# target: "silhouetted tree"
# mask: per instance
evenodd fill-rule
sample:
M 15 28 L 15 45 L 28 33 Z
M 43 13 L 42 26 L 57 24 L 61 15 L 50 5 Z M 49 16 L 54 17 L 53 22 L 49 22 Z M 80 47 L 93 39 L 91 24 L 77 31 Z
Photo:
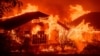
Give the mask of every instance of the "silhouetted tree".
M 0 18 L 5 14 L 3 13 L 7 12 L 11 11 L 14 7 L 18 7 L 22 6 L 22 2 L 19 0 L 0 0 Z
M 20 0 L 0 0 L 0 18 L 2 18 L 3 15 L 4 15 L 4 13 L 11 11 L 14 7 L 20 7 L 22 5 L 22 2 Z M 11 42 L 10 42 L 10 38 L 8 38 L 8 36 L 5 35 L 5 33 L 2 33 L 0 32 L 0 56 L 4 56 L 4 55 L 7 55 L 8 56 L 7 54 L 3 54 L 3 53 L 8 53 L 9 54 L 10 50 L 11 47 L 10 47 L 10 44 Z M 1 30 L 1 29 L 0 29 Z M 9 42 L 9 43 L 8 42 Z M 2 54 L 1 54 L 2 53 Z

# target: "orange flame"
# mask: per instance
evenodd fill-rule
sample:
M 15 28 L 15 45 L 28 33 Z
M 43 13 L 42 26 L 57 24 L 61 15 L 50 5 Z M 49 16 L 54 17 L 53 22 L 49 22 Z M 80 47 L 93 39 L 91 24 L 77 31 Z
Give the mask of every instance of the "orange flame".
M 32 34 L 38 34 L 36 33 L 42 29 L 39 28 L 41 27 L 37 25 L 36 27 L 33 27 L 32 32 Z
M 88 26 L 88 23 L 86 24 L 84 23 L 84 20 L 79 25 L 71 29 L 69 32 L 68 37 L 69 39 L 73 40 L 75 42 L 75 44 L 77 46 L 77 51 L 80 52 L 86 47 L 87 44 L 87 42 L 92 42 L 92 36 L 93 34 L 92 34 L 92 31 L 94 31 L 94 29 L 91 27 Z M 83 33 L 91 33 L 91 34 L 87 34 L 86 36 L 83 36 Z M 89 35 L 88 37 L 87 35 Z M 88 40 L 88 39 L 90 39 Z
M 38 10 L 38 7 L 34 5 L 28 4 L 27 5 L 26 9 L 22 9 L 22 13 L 21 11 L 22 14 L 28 12 L 34 12 Z
M 8 18 L 17 16 L 23 14 L 27 12 L 33 12 L 38 11 L 38 7 L 34 5 L 28 4 L 27 5 L 25 9 L 21 9 L 23 10 L 19 13 L 16 13 L 19 11 L 15 10 L 14 11 L 14 15 L 6 16 L 3 17 L 3 20 L 5 20 L 5 18 Z
M 54 43 L 52 44 L 57 43 L 63 44 L 67 39 L 70 39 L 75 42 L 76 48 L 77 48 L 77 52 L 79 53 L 87 46 L 87 42 L 92 42 L 92 37 L 93 33 L 90 33 L 94 31 L 93 27 L 88 26 L 89 23 L 85 24 L 84 21 L 84 20 L 77 26 L 76 27 L 72 27 L 69 31 L 69 32 L 68 34 L 68 30 L 65 29 L 56 22 L 60 19 L 58 18 L 60 17 L 56 16 L 55 17 L 51 15 L 51 16 L 48 17 L 48 20 L 39 20 L 45 23 L 48 23 L 49 27 L 46 31 L 46 33 L 48 36 L 48 42 L 49 44 Z M 70 16 L 72 20 L 74 20 L 79 17 L 85 14 L 90 12 L 91 11 L 87 11 L 83 10 L 82 6 L 81 5 L 77 5 L 74 7 L 75 6 L 70 6 L 71 14 Z M 85 33 L 87 34 L 84 34 Z M 87 36 L 88 35 L 90 36 Z
M 74 6 L 70 5 L 70 9 L 71 13 L 70 16 L 72 21 L 81 16 L 90 12 L 91 11 L 86 10 L 86 12 L 81 5 L 78 5 Z

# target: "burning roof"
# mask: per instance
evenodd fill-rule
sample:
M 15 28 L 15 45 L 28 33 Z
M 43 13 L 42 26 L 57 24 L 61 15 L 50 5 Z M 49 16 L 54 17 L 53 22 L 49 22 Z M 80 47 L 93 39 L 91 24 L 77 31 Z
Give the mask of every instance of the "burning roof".
M 10 32 L 12 36 L 12 40 L 14 40 L 19 43 L 23 45 L 23 41 L 25 41 L 24 38 L 28 38 L 27 37 L 31 39 L 30 41 L 33 43 L 29 49 L 29 50 L 33 52 L 33 53 L 41 53 L 41 51 L 44 52 L 53 52 L 57 51 L 57 53 L 62 53 L 63 55 L 63 51 L 67 53 L 66 54 L 69 52 L 73 53 L 74 52 L 80 53 L 84 50 L 86 49 L 84 48 L 88 46 L 88 44 L 92 43 L 93 45 L 94 41 L 94 40 L 99 41 L 100 41 L 99 34 L 100 36 L 100 31 L 97 31 L 93 28 L 91 27 L 97 27 L 98 30 L 99 28 L 99 17 L 100 13 L 98 12 L 91 12 L 90 14 L 90 11 L 85 11 L 81 5 L 71 6 L 70 7 L 70 14 L 69 19 L 71 20 L 66 20 L 68 19 L 66 15 L 66 18 L 64 19 L 60 18 L 57 14 L 57 16 L 51 15 L 48 17 L 47 18 L 48 15 L 38 11 L 33 12 L 34 7 L 33 6 L 29 4 L 29 7 L 26 7 L 29 9 L 22 10 L 24 14 L 19 15 L 12 17 L 8 18 L 7 17 L 5 21 L 1 21 L 0 24 L 1 28 L 8 30 L 12 29 Z M 33 44 L 40 44 L 43 43 L 43 45 L 39 45 L 38 47 L 34 48 L 35 45 Z M 24 24 L 28 22 L 29 23 L 21 27 L 18 26 L 24 25 L 22 24 Z M 74 25 L 76 27 L 70 27 L 70 25 Z M 32 20 L 33 19 L 39 19 L 40 20 Z M 44 17 L 40 19 L 38 18 L 41 17 Z M 89 24 L 92 25 L 90 28 Z M 68 24 L 67 24 L 68 22 L 72 22 Z M 44 18 L 45 16 L 46 17 L 46 21 L 45 18 Z M 23 50 L 26 51 L 27 53 L 27 50 Z M 63 15 L 62 12 L 61 14 Z M 17 28 L 17 27 L 20 27 L 19 28 Z M 15 28 L 16 28 L 18 29 L 14 29 Z M 16 12 L 15 14 L 17 14 Z M 32 49 L 33 47 L 34 49 Z M 32 51 L 34 50 L 34 52 Z M 35 8 L 36 10 L 36 7 Z M 29 21 L 32 21 L 30 22 Z
M 1 21 L 0 23 L 0 27 L 4 29 L 9 30 L 17 27 L 30 21 L 33 19 L 38 19 L 40 17 L 45 17 L 49 16 L 41 12 L 37 11 L 38 12 L 31 12 L 25 13 L 21 15 L 12 17 L 11 18 L 7 18 L 5 21 Z
M 100 19 L 100 12 L 93 12 L 86 14 L 79 17 L 73 21 L 72 20 L 71 25 L 73 25 L 77 26 L 77 25 L 81 23 L 79 22 L 82 22 L 83 19 L 85 21 L 85 23 L 89 23 L 89 25 L 94 27 L 95 29 L 99 29 L 100 31 L 100 23 L 99 25 Z

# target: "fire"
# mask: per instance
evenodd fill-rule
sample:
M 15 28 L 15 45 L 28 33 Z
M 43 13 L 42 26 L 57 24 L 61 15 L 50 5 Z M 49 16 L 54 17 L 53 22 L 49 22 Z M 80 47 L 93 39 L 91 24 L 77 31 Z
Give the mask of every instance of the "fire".
M 70 27 L 72 28 L 69 30 L 68 36 L 67 34 L 68 39 L 70 39 L 75 42 L 75 43 L 77 50 L 78 54 L 79 53 L 84 50 L 84 49 L 88 44 L 89 43 L 93 43 L 94 38 L 94 34 L 95 35 L 97 31 L 92 27 L 94 26 L 89 26 L 89 23 L 85 23 L 84 20 L 80 23 L 80 24 L 74 27 Z M 86 11 L 82 9 L 84 8 L 80 5 L 76 5 L 74 8 L 74 6 L 70 6 L 70 10 L 72 11 L 70 16 L 72 20 L 72 21 L 81 16 L 90 12 L 91 11 Z M 99 33 L 100 33 L 100 32 L 99 31 Z
M 88 26 L 88 23 L 86 24 L 84 23 L 84 20 L 78 26 L 74 27 L 74 28 L 70 29 L 69 34 L 68 34 L 68 38 L 75 42 L 75 45 L 76 45 L 77 49 L 78 52 L 81 52 L 86 46 L 89 41 L 89 43 L 92 42 L 93 39 L 92 39 L 93 38 L 93 31 L 94 31 L 93 27 L 90 27 Z M 84 33 L 86 33 L 84 34 Z M 85 34 L 87 34 L 85 35 Z
M 32 32 L 32 34 L 37 34 L 38 31 L 40 31 L 40 26 L 36 25 L 38 26 L 33 27 Z
M 87 10 L 85 11 L 81 5 L 78 5 L 74 6 L 70 5 L 70 12 L 71 12 L 70 16 L 72 21 L 81 16 L 85 14 L 89 13 L 91 12 Z
M 66 29 L 62 26 L 58 24 L 59 19 L 60 20 L 62 21 L 57 15 L 55 16 L 51 15 L 48 17 L 48 19 L 43 18 L 45 19 L 32 20 L 31 24 L 32 23 L 33 24 L 41 22 L 45 25 L 42 26 L 38 25 L 39 24 L 33 25 L 32 24 L 33 28 L 31 29 L 31 33 L 32 35 L 37 34 L 37 32 L 42 30 L 43 31 L 48 35 L 47 38 L 47 44 L 46 42 L 45 46 L 46 44 L 50 46 L 47 48 L 43 48 L 45 47 L 40 45 L 39 48 L 40 46 L 40 51 L 47 51 L 47 52 L 49 51 L 54 52 L 55 50 L 55 48 L 51 45 L 54 44 L 59 44 L 56 49 L 57 49 L 60 53 L 64 48 L 65 50 L 70 49 L 72 50 L 71 46 L 67 46 L 67 44 L 66 44 L 68 39 L 69 39 L 74 42 L 77 54 L 78 53 L 79 53 L 84 50 L 84 49 L 87 45 L 89 43 L 93 43 L 93 39 L 94 39 L 93 37 L 96 32 L 94 28 L 91 26 L 89 26 L 89 23 L 85 23 L 84 20 L 78 25 L 74 27 L 71 27 L 71 25 L 69 30 Z M 72 21 L 81 16 L 90 12 L 91 11 L 85 11 L 81 5 L 72 6 L 72 4 L 69 9 L 70 9 L 71 12 L 70 17 Z M 27 4 L 29 5 L 25 8 L 27 9 L 22 9 L 22 12 L 19 14 L 17 14 L 14 16 L 19 15 L 27 12 L 31 12 L 39 10 L 38 9 L 38 7 L 30 4 Z M 15 41 L 20 43 L 20 39 L 13 38 L 13 40 L 17 40 Z M 63 49 L 62 47 L 61 44 L 62 45 L 64 45 Z M 69 22 L 64 23 L 66 22 L 63 23 L 67 24 Z M 99 31 L 98 35 L 100 33 Z M 100 40 L 98 37 L 99 41 L 100 41 Z M 96 38 L 95 40 L 97 40 Z
M 28 12 L 34 12 L 38 10 L 38 7 L 34 5 L 28 4 L 27 5 L 26 9 L 22 9 L 21 15 L 22 14 Z
M 67 35 L 68 39 L 70 39 L 75 42 L 75 43 L 77 50 L 78 54 L 79 53 L 87 46 L 87 42 L 89 42 L 90 39 L 90 41 L 91 42 L 92 42 L 92 38 L 91 40 L 92 36 L 90 36 L 91 35 L 93 34 L 90 34 L 89 36 L 85 35 L 87 36 L 83 36 L 83 33 L 90 33 L 95 30 L 92 28 L 94 27 L 90 27 L 88 24 L 90 23 L 86 23 L 85 25 L 84 19 L 78 26 L 72 27 L 71 28 L 69 31 L 68 36 Z M 81 16 L 90 12 L 91 11 L 86 11 L 82 9 L 84 8 L 80 5 L 78 5 L 74 6 L 70 5 L 70 10 L 71 12 L 70 17 L 72 21 Z M 88 41 L 87 39 L 89 39 Z
M 3 17 L 3 20 L 7 20 L 4 18 L 9 18 L 17 16 L 23 14 L 27 12 L 33 12 L 38 11 L 38 7 L 34 5 L 28 4 L 27 4 L 26 8 L 21 10 L 21 12 L 19 14 L 16 8 L 13 13 L 15 14 L 13 15 L 12 15 L 7 16 L 8 14 Z
M 49 26 L 49 27 L 46 33 L 50 36 L 49 37 L 48 36 L 49 40 L 53 40 L 51 41 L 50 42 L 54 41 L 52 42 L 55 42 L 54 37 L 55 39 L 55 34 L 57 34 L 59 33 L 56 33 L 56 30 L 54 30 L 58 27 L 56 27 L 57 25 L 57 21 L 58 17 L 56 17 L 50 16 L 48 20 L 49 24 L 48 22 Z M 54 35 L 51 33 L 55 32 L 54 34 Z
M 51 16 L 53 15 L 49 16 L 47 20 L 40 20 L 40 22 L 47 23 L 49 25 L 48 29 L 44 29 L 47 30 L 45 32 L 48 36 L 48 44 L 56 44 L 60 43 L 61 44 L 65 44 L 67 39 L 70 39 L 72 42 L 73 40 L 76 47 L 76 50 L 79 54 L 83 49 L 84 51 L 84 49 L 87 45 L 88 43 L 92 43 L 93 41 L 92 42 L 93 38 L 93 35 L 95 31 L 95 28 L 94 30 L 92 26 L 89 26 L 89 23 L 85 23 L 84 20 L 77 26 L 73 27 L 69 27 L 72 29 L 68 30 L 67 30 L 62 26 L 57 23 L 59 21 L 59 17 L 57 16 Z M 71 4 L 70 8 L 71 12 L 70 16 L 72 21 L 81 16 L 90 12 L 91 11 L 86 11 L 82 9 L 84 8 L 80 5 L 72 6 Z M 52 50 L 53 50 L 53 46 L 52 49 L 51 46 L 50 47 Z M 49 47 L 47 49 L 46 50 L 47 51 L 47 50 L 48 49 L 49 52 Z M 62 48 L 60 46 L 57 47 Z M 66 49 L 69 47 L 64 48 Z M 45 50 L 45 47 L 44 49 L 41 50 Z M 60 51 L 62 50 L 61 48 Z M 67 25 L 67 22 L 66 23 Z

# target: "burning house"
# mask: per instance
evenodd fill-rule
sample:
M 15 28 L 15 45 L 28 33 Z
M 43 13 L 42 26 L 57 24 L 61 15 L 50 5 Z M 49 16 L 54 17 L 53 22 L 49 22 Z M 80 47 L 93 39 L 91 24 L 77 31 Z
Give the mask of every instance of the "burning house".
M 84 10 L 82 6 L 80 5 L 72 6 L 71 4 L 69 7 L 70 13 L 69 18 L 62 19 L 57 15 L 48 15 L 44 13 L 38 11 L 34 5 L 28 4 L 27 8 L 26 9 L 22 9 L 22 12 L 18 14 L 16 13 L 15 12 L 15 16 L 11 17 L 7 17 L 5 16 L 1 22 L 0 20 L 0 33 L 3 33 L 4 35 L 3 37 L 7 38 L 7 42 L 9 40 L 10 43 L 7 43 L 4 47 L 6 48 L 3 49 L 7 49 L 5 46 L 9 47 L 10 49 L 6 51 L 8 51 L 12 53 L 16 52 L 19 53 L 24 53 L 41 54 L 46 54 L 50 53 L 55 54 L 87 54 L 96 53 L 100 53 L 100 34 L 100 23 L 99 25 L 100 17 L 100 12 L 92 12 L 88 10 Z M 2 39 L 0 40 L 1 42 L 2 40 Z M 6 44 L 6 39 L 5 42 Z

